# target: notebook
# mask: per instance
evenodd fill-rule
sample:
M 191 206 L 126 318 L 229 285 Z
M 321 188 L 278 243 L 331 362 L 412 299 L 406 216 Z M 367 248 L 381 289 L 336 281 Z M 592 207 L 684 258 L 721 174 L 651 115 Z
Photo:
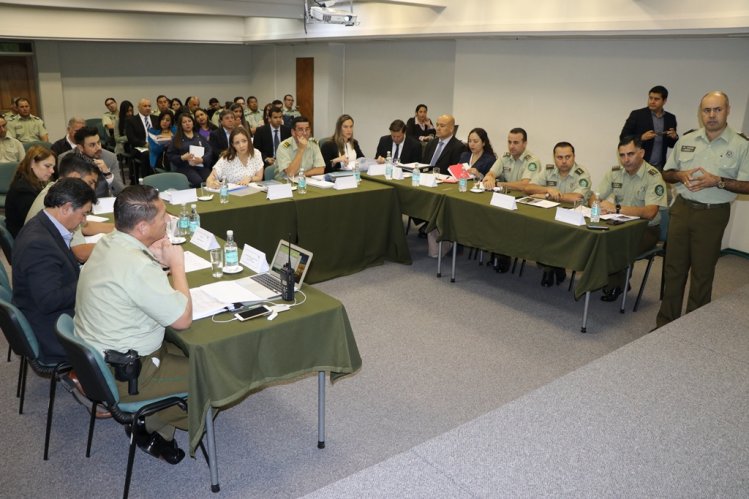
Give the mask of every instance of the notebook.
M 295 286 L 295 292 L 301 288 L 312 258 L 313 253 L 293 244 L 289 245 L 286 240 L 280 240 L 268 272 L 254 275 L 239 280 L 236 282 L 263 300 L 273 299 L 281 296 L 280 272 L 285 264 L 291 260 L 291 266 L 294 272 Z

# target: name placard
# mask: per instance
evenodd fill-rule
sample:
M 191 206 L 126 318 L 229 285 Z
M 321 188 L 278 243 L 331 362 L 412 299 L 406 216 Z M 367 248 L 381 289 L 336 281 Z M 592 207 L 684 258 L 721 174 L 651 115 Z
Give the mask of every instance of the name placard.
M 220 247 L 214 234 L 201 227 L 198 227 L 193 235 L 191 239 L 191 243 L 205 251 L 208 251 L 212 249 L 216 249 L 220 248 Z
M 292 185 L 289 183 L 283 183 L 281 184 L 276 184 L 268 185 L 267 199 L 272 200 L 288 198 L 292 198 Z
M 437 180 L 436 176 L 432 173 L 421 173 L 420 178 L 420 186 L 431 187 L 437 187 Z
M 581 226 L 585 225 L 584 215 L 580 212 L 572 209 L 567 209 L 558 207 L 555 216 L 555 220 L 572 225 L 577 226 Z
M 517 210 L 517 206 L 516 201 L 514 196 L 494 192 L 492 196 L 490 201 L 490 205 L 500 208 L 510 210 Z
M 394 165 L 393 170 L 392 178 L 398 180 L 402 180 L 404 177 L 404 173 L 402 168 L 400 167 L 395 166 Z
M 188 189 L 172 191 L 170 192 L 171 196 L 169 202 L 173 205 L 196 203 L 198 201 L 196 189 L 192 188 L 193 189 Z
M 339 190 L 354 189 L 358 187 L 357 179 L 353 176 L 345 176 L 343 177 L 338 177 L 335 182 L 333 187 L 335 190 Z
M 370 164 L 370 165 L 368 169 L 367 174 L 371 176 L 384 176 L 385 174 L 385 165 L 383 164 L 376 163 L 374 164 Z
M 257 273 L 267 272 L 269 269 L 269 265 L 267 262 L 265 253 L 245 243 L 240 260 L 241 264 Z

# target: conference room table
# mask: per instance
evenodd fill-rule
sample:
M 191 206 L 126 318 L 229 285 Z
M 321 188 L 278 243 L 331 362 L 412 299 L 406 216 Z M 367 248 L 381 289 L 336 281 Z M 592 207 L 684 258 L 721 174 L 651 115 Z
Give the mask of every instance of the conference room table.
M 412 186 L 410 178 L 399 180 L 386 180 L 381 175 L 367 178 L 395 187 L 400 203 L 406 215 L 428 221 L 427 230 L 439 229 L 441 241 L 451 241 L 490 252 L 538 262 L 575 271 L 581 274 L 575 285 L 574 292 L 576 300 L 585 295 L 585 303 L 581 331 L 586 332 L 590 292 L 602 288 L 606 283 L 609 274 L 627 267 L 637 257 L 639 242 L 647 226 L 646 220 L 635 220 L 601 231 L 590 230 L 585 226 L 575 226 L 554 220 L 556 209 L 548 209 L 517 203 L 517 210 L 508 210 L 489 205 L 493 192 L 459 192 L 457 184 L 442 183 L 434 187 Z M 455 258 L 456 252 L 454 247 L 453 256 L 452 281 L 455 279 Z M 441 274 L 441 258 L 438 258 L 438 275 Z M 523 197 L 520 192 L 511 193 L 517 197 Z
M 270 201 L 263 192 L 240 196 L 230 194 L 228 204 L 220 204 L 218 194 L 210 201 L 196 203 L 203 227 L 223 239 L 228 229 L 232 229 L 240 249 L 246 243 L 264 252 L 268 261 L 272 258 L 280 239 L 289 239 L 314 254 L 305 282 L 315 283 L 341 276 L 353 274 L 371 266 L 380 265 L 386 260 L 410 265 L 411 259 L 402 225 L 401 210 L 398 203 L 398 196 L 392 187 L 364 179 L 356 189 L 343 190 L 325 189 L 309 186 L 305 195 L 294 190 L 292 198 Z M 168 212 L 179 215 L 180 206 L 168 205 Z
M 325 437 L 324 413 L 325 403 L 325 374 L 329 372 L 331 383 L 358 370 L 362 362 L 346 311 L 341 302 L 306 284 L 296 295 L 296 300 L 303 303 L 279 314 L 272 322 L 263 317 L 242 322 L 237 320 L 224 323 L 216 323 L 209 317 L 194 321 L 189 329 L 180 332 L 167 327 L 167 338 L 181 348 L 189 356 L 188 429 L 190 453 L 194 454 L 204 432 L 207 439 L 212 491 L 219 490 L 213 419 L 220 410 L 234 405 L 256 391 L 280 382 L 303 378 L 311 373 L 318 373 L 318 447 L 324 447 Z M 211 274 L 210 268 L 187 273 L 191 288 L 217 281 Z M 208 254 L 187 242 L 184 248 L 207 260 Z M 232 275 L 224 274 L 222 280 L 242 278 L 250 275 L 251 271 L 244 269 L 240 274 Z M 232 319 L 232 313 L 226 312 L 216 317 L 216 321 Z

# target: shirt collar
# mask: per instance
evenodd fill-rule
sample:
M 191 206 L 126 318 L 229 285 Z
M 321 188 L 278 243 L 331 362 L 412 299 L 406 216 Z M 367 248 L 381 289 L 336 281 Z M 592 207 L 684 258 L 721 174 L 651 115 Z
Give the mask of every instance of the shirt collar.
M 45 209 L 43 212 L 49 219 L 54 225 L 58 231 L 65 242 L 67 247 L 70 248 L 70 244 L 74 235 L 65 227 L 53 216 Z

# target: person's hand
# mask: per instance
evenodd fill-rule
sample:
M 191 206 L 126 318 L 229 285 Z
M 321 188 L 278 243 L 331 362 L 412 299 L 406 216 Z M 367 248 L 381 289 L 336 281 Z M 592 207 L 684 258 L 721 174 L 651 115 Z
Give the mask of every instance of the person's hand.
M 602 200 L 601 202 L 600 200 L 600 205 L 602 214 L 616 213 L 616 209 L 615 205 L 608 201 Z
M 666 133 L 668 137 L 675 140 L 678 139 L 678 134 L 677 134 L 675 129 L 674 128 L 670 128 Z
M 379 164 L 381 164 L 385 163 L 385 158 L 381 157 L 383 156 L 379 156 L 376 158 L 376 162 Z
M 100 159 L 94 159 L 93 162 L 96 167 L 104 174 L 106 174 L 110 171 L 108 167 L 104 161 Z
M 181 246 L 171 244 L 171 243 L 166 235 L 165 236 L 152 244 L 149 249 L 159 263 L 163 266 L 171 269 L 184 267 L 184 253 Z
M 304 149 L 307 147 L 308 143 L 308 139 L 305 137 L 299 137 L 297 140 L 298 146 L 300 149 Z
M 188 162 L 193 158 L 193 154 L 189 152 L 188 152 L 184 154 L 179 157 L 184 161 Z
M 711 187 L 715 187 L 720 181 L 720 177 L 712 174 L 700 167 L 698 167 L 681 173 L 680 178 L 683 183 L 691 192 L 696 192 Z
M 192 155 L 188 162 L 191 166 L 195 166 L 199 165 L 203 163 L 203 158 L 198 156 Z
M 495 187 L 496 181 L 495 177 L 493 174 L 489 173 L 484 177 L 483 182 L 483 184 L 486 189 L 491 189 Z
M 206 186 L 213 189 L 218 189 L 220 186 L 220 184 L 216 177 L 212 176 L 208 176 L 210 177 L 206 180 Z
M 251 182 L 251 178 L 249 177 L 244 177 L 237 183 L 240 185 L 247 185 Z
M 651 130 L 644 132 L 641 137 L 641 141 L 646 141 L 654 139 L 656 135 L 655 131 Z
M 548 187 L 546 194 L 546 198 L 557 202 L 561 201 L 562 194 L 561 193 L 558 189 L 551 187 L 549 189 Z
M 275 158 L 273 157 L 267 157 L 265 160 L 266 164 L 269 165 L 273 165 L 275 162 Z

